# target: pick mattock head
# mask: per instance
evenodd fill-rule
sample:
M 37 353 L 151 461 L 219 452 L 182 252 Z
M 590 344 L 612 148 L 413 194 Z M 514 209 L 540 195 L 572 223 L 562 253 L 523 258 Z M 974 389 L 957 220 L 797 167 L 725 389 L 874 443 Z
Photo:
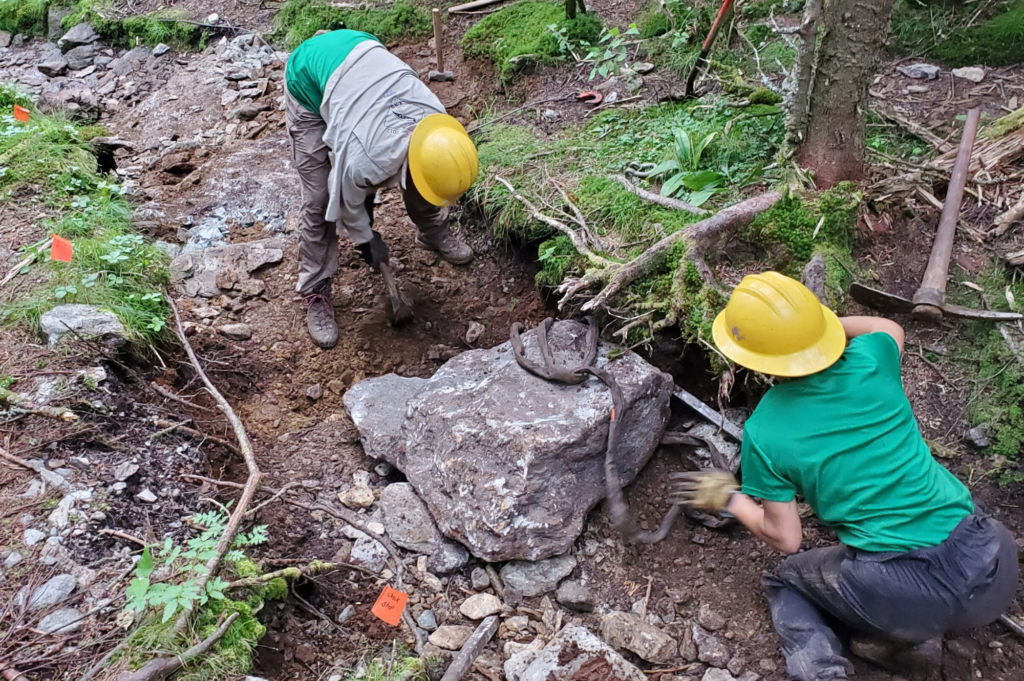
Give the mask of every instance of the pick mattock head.
M 433 82 L 441 82 L 454 81 L 454 77 L 453 72 L 449 70 L 443 71 L 437 71 L 433 70 L 429 72 L 428 79 Z

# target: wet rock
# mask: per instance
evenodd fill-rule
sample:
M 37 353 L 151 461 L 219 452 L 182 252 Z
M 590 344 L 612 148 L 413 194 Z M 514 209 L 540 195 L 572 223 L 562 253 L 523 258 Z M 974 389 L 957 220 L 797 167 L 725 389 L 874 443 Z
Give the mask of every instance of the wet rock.
M 46 539 L 47 535 L 44 533 L 34 528 L 30 528 L 24 531 L 23 540 L 25 545 L 30 547 Z
M 355 486 L 338 494 L 338 500 L 347 507 L 352 508 L 366 508 L 372 506 L 376 499 L 372 489 L 364 486 Z
M 490 587 L 490 579 L 486 572 L 483 568 L 477 567 L 472 570 L 471 575 L 471 581 L 473 589 L 477 591 L 482 591 Z
M 77 585 L 77 581 L 75 577 L 69 574 L 62 574 L 52 578 L 34 590 L 28 600 L 27 606 L 29 610 L 33 611 L 59 604 L 71 596 Z M 15 599 L 19 605 L 24 597 L 24 588 Z
M 736 681 L 735 677 L 729 672 L 727 670 L 715 668 L 712 668 L 707 670 L 701 680 L 702 681 Z
M 976 449 L 984 449 L 990 445 L 990 440 L 988 436 L 988 429 L 987 425 L 983 424 L 970 429 L 965 436 L 965 440 L 968 445 Z
M 727 623 L 726 618 L 712 609 L 706 604 L 702 604 L 699 609 L 697 619 L 698 623 L 705 629 L 712 632 L 717 631 L 725 627 Z
M 482 593 L 468 597 L 460 606 L 459 611 L 467 618 L 473 620 L 479 620 L 502 611 L 502 603 L 498 598 L 490 594 Z
M 556 600 L 562 605 L 572 610 L 579 612 L 589 612 L 593 611 L 595 604 L 594 599 L 589 589 L 580 583 L 575 581 L 568 580 L 563 582 L 558 588 L 556 594 Z
M 237 287 L 237 283 L 249 279 L 254 272 L 267 265 L 280 263 L 283 258 L 284 241 L 277 239 L 267 239 L 237 244 L 206 247 L 202 244 L 214 243 L 224 235 L 219 229 L 203 231 L 204 227 L 199 225 L 189 230 L 189 242 L 184 248 L 182 253 L 172 261 L 170 271 L 171 281 L 182 294 L 189 297 L 215 298 L 225 293 L 216 283 L 222 272 L 233 271 L 232 285 Z
M 438 629 L 429 635 L 429 642 L 438 647 L 445 650 L 457 651 L 462 647 L 472 634 L 474 630 L 473 627 L 458 625 L 445 625 L 437 628 Z
M 599 638 L 583 627 L 570 626 L 563 629 L 541 650 L 528 647 L 511 655 L 504 665 L 505 676 L 508 681 L 567 681 L 581 679 L 600 679 L 604 681 L 645 681 L 645 675 Z
M 985 72 L 983 68 L 977 67 L 964 67 L 951 70 L 954 77 L 964 79 L 974 83 L 980 83 L 985 77 Z
M 243 341 L 248 340 L 252 337 L 253 329 L 249 324 L 241 323 L 224 324 L 217 328 L 218 332 L 230 339 L 238 341 Z
M 512 561 L 504 565 L 500 571 L 500 576 L 505 586 L 513 589 L 526 597 L 539 596 L 556 589 L 559 582 L 570 574 L 577 565 L 576 558 L 569 554 L 564 554 L 550 559 L 535 562 L 525 561 Z
M 395 483 L 385 487 L 381 494 L 381 506 L 384 524 L 390 538 L 398 545 L 408 550 L 429 555 L 428 567 L 431 571 L 440 574 L 448 574 L 463 567 L 470 558 L 465 547 L 444 538 L 435 523 L 426 506 L 409 483 Z
M 68 634 L 79 630 L 85 623 L 81 613 L 77 609 L 71 608 L 61 608 L 46 616 L 41 620 L 37 626 L 38 629 L 45 633 L 55 633 Z
M 77 304 L 63 304 L 55 307 L 43 314 L 40 319 L 40 327 L 52 348 L 60 337 L 67 333 L 69 327 L 85 338 L 96 339 L 111 347 L 117 347 L 125 343 L 125 330 L 119 319 L 111 312 L 103 310 L 91 305 Z
M 81 70 L 91 65 L 99 50 L 97 46 L 93 44 L 88 44 L 77 47 L 67 52 L 64 57 L 70 70 L 77 71 Z
M 356 615 L 356 611 L 353 605 L 348 605 L 337 615 L 336 619 L 339 624 L 343 624 Z
M 693 639 L 698 648 L 698 660 L 706 664 L 719 668 L 725 668 L 732 656 L 727 648 L 713 635 L 708 633 L 702 628 L 698 626 L 694 626 L 692 630 L 693 634 Z
M 594 379 L 572 387 L 545 381 L 522 370 L 513 359 L 510 342 L 491 349 L 465 352 L 450 360 L 429 380 L 388 376 L 360 381 L 343 396 L 346 407 L 360 433 L 365 450 L 372 458 L 385 459 L 402 470 L 428 507 L 443 534 L 466 545 L 474 555 L 491 562 L 514 559 L 538 560 L 566 552 L 580 532 L 588 510 L 604 497 L 604 453 L 611 400 L 606 387 Z M 653 452 L 666 424 L 672 379 L 629 351 L 610 364 L 606 357 L 613 347 L 602 343 L 596 365 L 610 371 L 621 387 L 628 410 L 623 422 L 618 459 L 623 485 L 631 481 Z M 562 320 L 552 326 L 548 337 L 557 364 L 576 367 L 585 353 L 586 326 Z M 527 356 L 539 361 L 535 331 L 523 335 Z M 439 461 L 437 452 L 445 452 L 445 460 Z
M 466 343 L 471 345 L 477 341 L 483 335 L 486 330 L 483 324 L 473 321 L 469 323 L 469 325 L 465 335 L 465 339 Z
M 51 78 L 55 78 L 64 75 L 68 70 L 68 64 L 66 60 L 61 59 L 39 63 L 36 67 L 38 71 Z
M 433 611 L 428 609 L 423 611 L 417 619 L 416 622 L 419 627 L 429 632 L 435 631 L 438 627 L 435 616 Z
M 99 40 L 100 36 L 90 24 L 84 23 L 80 23 L 71 28 L 63 37 L 58 40 L 57 44 L 62 51 L 66 52 L 76 47 L 93 43 Z
M 350 556 L 351 563 L 365 567 L 373 572 L 378 573 L 386 566 L 387 559 L 389 555 L 386 548 L 378 542 L 363 534 L 354 542 Z
M 157 500 L 157 496 L 150 489 L 144 489 L 135 496 L 140 501 L 147 503 L 155 503 Z
M 638 655 L 641 659 L 656 664 L 667 663 L 675 654 L 678 646 L 675 640 L 660 630 L 644 621 L 634 614 L 613 610 L 602 618 L 601 627 L 601 636 L 611 647 L 626 649 Z
M 932 80 L 936 79 L 940 71 L 939 67 L 935 65 L 924 63 L 916 63 L 914 64 L 897 67 L 897 71 L 910 78 L 917 79 L 923 79 Z
M 153 49 L 151 54 L 155 57 L 159 57 L 165 54 L 170 51 L 170 47 L 163 43 L 158 43 Z

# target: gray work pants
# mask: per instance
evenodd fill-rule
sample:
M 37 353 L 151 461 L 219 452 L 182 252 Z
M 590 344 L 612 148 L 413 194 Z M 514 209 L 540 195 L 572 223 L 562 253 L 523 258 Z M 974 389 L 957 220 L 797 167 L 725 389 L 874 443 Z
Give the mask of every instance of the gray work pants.
M 849 668 L 837 633 L 861 632 L 870 636 L 912 644 L 927 641 L 946 632 L 984 625 L 993 622 L 1011 606 L 1018 575 L 1017 547 L 1007 528 L 992 518 L 978 513 L 965 517 L 941 545 L 900 553 L 875 553 L 861 551 L 842 545 L 794 554 L 781 563 L 775 575 L 766 575 L 762 581 L 771 609 L 774 626 L 780 637 L 789 675 L 800 681 L 822 681 L 847 678 Z
M 310 112 L 285 90 L 286 124 L 292 143 L 293 161 L 300 178 L 302 199 L 299 227 L 300 242 L 298 292 L 307 292 L 320 282 L 333 276 L 338 267 L 339 243 L 338 230 L 343 226 L 330 224 L 325 218 L 329 197 L 329 176 L 331 169 L 328 146 L 323 140 L 327 125 L 318 113 Z M 448 210 L 428 203 L 416 190 L 410 178 L 406 178 L 403 200 L 410 218 L 417 227 L 421 236 L 429 245 L 437 240 L 447 225 Z M 372 191 L 364 203 L 372 224 L 374 196 Z

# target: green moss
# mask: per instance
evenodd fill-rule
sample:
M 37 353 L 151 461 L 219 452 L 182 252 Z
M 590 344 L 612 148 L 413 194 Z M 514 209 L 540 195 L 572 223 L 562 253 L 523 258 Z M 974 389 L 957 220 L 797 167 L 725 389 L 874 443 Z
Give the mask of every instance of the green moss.
M 779 93 L 775 92 L 768 88 L 762 87 L 754 91 L 748 98 L 751 105 L 763 104 L 764 105 L 775 105 L 782 102 L 782 97 Z
M 517 72 L 534 64 L 550 64 L 562 56 L 559 43 L 550 27 L 554 25 L 565 30 L 565 38 L 572 43 L 597 41 L 602 29 L 601 21 L 591 12 L 579 14 L 575 20 L 566 20 L 563 5 L 536 0 L 527 0 L 506 7 L 497 12 L 487 16 L 468 30 L 460 43 L 466 58 L 485 57 L 491 60 L 500 76 L 507 79 Z
M 664 35 L 671 30 L 671 23 L 667 15 L 657 2 L 651 5 L 641 14 L 636 23 L 639 30 L 641 39 L 649 39 Z
M 803 4 L 803 0 L 756 0 L 742 4 L 742 11 L 744 15 L 753 19 L 761 19 L 766 18 L 772 15 L 778 16 L 784 14 L 797 12 L 802 10 Z
M 1024 62 L 1024 3 L 1019 0 L 1004 0 L 981 5 L 945 0 L 938 0 L 922 3 L 917 0 L 898 0 L 894 6 L 892 22 L 893 50 L 899 54 L 921 54 L 954 67 L 974 65 L 1004 66 Z
M 200 27 L 185 22 L 190 16 L 182 10 L 169 9 L 121 19 L 114 10 L 111 0 L 79 0 L 73 7 L 72 12 L 63 19 L 65 30 L 80 23 L 89 23 L 105 42 L 124 47 L 134 47 L 137 43 L 152 46 L 162 43 L 181 49 L 189 49 L 200 44 L 205 34 Z
M 344 8 L 321 0 L 289 0 L 282 8 L 275 18 L 276 31 L 273 38 L 290 51 L 320 30 L 335 30 L 345 28 L 372 34 L 385 44 L 404 39 L 413 40 L 427 36 L 432 28 L 432 20 L 428 13 L 404 0 L 400 0 L 388 9 L 367 8 L 363 9 Z
M 44 35 L 47 30 L 47 18 L 49 2 L 45 0 L 0 0 L 0 30 L 9 32 L 13 34 L 24 34 L 28 36 L 35 36 Z
M 268 582 L 264 591 L 263 596 L 267 601 L 282 601 L 288 596 L 288 582 L 283 578 L 279 577 Z
M 245 557 L 241 559 L 233 562 L 232 561 L 231 565 L 238 578 L 242 579 L 261 576 L 263 572 L 262 568 L 250 558 Z

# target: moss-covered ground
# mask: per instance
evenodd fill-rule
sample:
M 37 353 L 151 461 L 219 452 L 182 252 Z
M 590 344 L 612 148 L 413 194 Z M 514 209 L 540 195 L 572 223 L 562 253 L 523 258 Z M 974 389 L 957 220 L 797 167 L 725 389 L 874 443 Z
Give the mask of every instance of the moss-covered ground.
M 897 0 L 892 17 L 892 48 L 899 54 L 919 54 L 942 62 L 952 67 L 983 65 L 996 67 L 1024 62 L 1024 2 L 1020 0 L 1003 0 L 981 4 L 960 2 L 953 0 L 930 0 L 926 2 L 915 0 Z
M 0 203 L 13 202 L 23 209 L 29 205 L 46 216 L 37 235 L 40 241 L 23 245 L 24 254 L 37 253 L 37 257 L 21 273 L 30 283 L 21 287 L 15 301 L 0 305 L 0 321 L 36 325 L 41 315 L 56 305 L 71 302 L 93 304 L 116 313 L 135 341 L 150 342 L 163 337 L 167 310 L 161 292 L 167 280 L 166 255 L 132 228 L 132 208 L 125 190 L 114 177 L 101 175 L 88 141 L 107 132 L 102 128 L 83 126 L 57 116 L 49 116 L 33 111 L 28 123 L 17 122 L 10 113 L 12 103 L 30 106 L 28 100 L 9 88 L 0 86 L 0 199 Z M 50 260 L 50 233 L 67 238 L 73 242 L 74 254 L 71 263 Z
M 273 37 L 285 49 L 291 50 L 320 30 L 334 30 L 345 28 L 374 34 L 384 45 L 400 39 L 413 40 L 428 36 L 432 29 L 431 17 L 427 11 L 404 0 L 400 0 L 386 9 L 371 7 L 360 9 L 339 6 L 319 0 L 289 0 L 275 18 L 276 31 Z

